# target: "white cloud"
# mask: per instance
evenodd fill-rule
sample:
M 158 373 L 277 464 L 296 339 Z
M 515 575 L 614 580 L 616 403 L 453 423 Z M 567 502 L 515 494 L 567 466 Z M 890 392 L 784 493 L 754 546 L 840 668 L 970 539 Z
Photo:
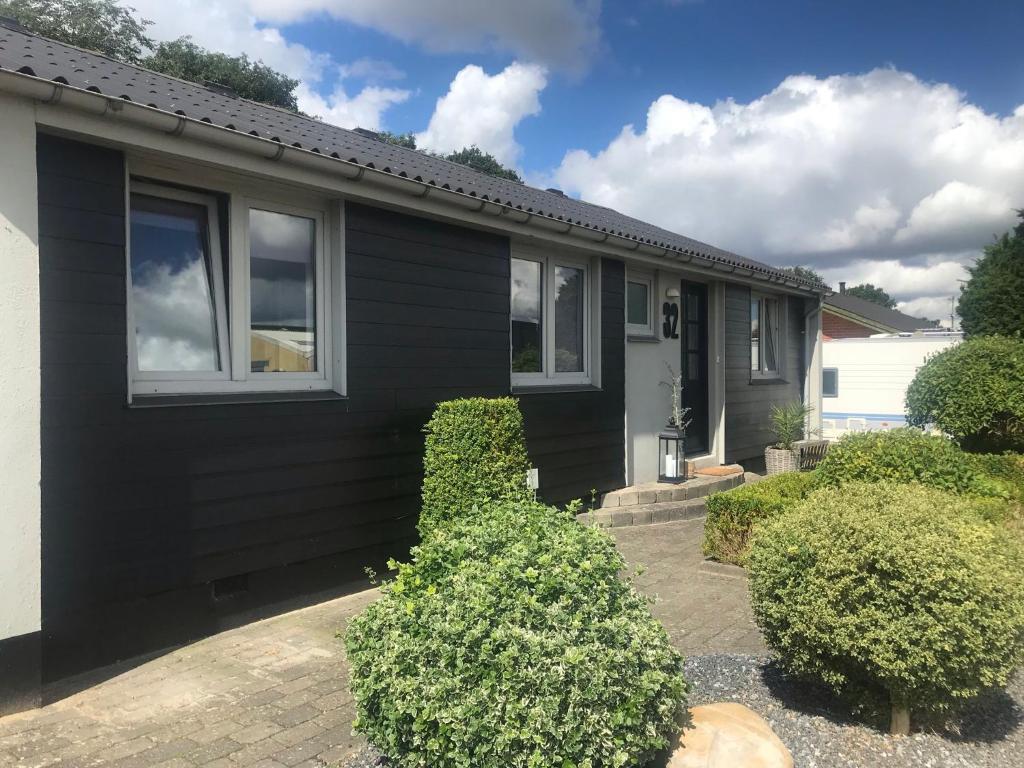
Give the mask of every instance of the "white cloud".
M 408 99 L 408 91 L 369 85 L 353 97 L 349 95 L 340 81 L 326 98 L 316 88 L 327 73 L 337 73 L 342 80 L 349 75 L 367 80 L 393 79 L 402 73 L 386 62 L 362 60 L 338 67 L 328 55 L 288 41 L 279 29 L 262 23 L 262 19 L 250 10 L 251 4 L 245 0 L 216 0 L 212 2 L 181 0 L 171 3 L 164 0 L 123 0 L 122 4 L 136 8 L 140 16 L 155 22 L 148 32 L 157 40 L 169 40 L 188 35 L 202 47 L 232 55 L 245 53 L 252 59 L 260 61 L 302 82 L 296 91 L 299 109 L 342 127 L 364 127 L 376 130 L 382 127 L 384 113 L 389 107 Z
M 926 83 L 906 73 L 881 68 L 865 74 L 819 78 L 806 75 L 790 76 L 771 92 L 747 104 L 728 100 L 705 106 L 665 94 L 650 105 L 643 129 L 628 125 L 600 152 L 570 151 L 546 181 L 598 204 L 609 206 L 679 232 L 779 265 L 802 263 L 824 271 L 831 280 L 855 283 L 869 280 L 904 299 L 956 295 L 964 262 L 1015 221 L 1014 207 L 1024 206 L 1024 106 L 1008 117 L 986 114 L 950 85 Z
M 329 97 L 325 98 L 304 84 L 300 84 L 296 92 L 299 108 L 306 112 L 320 117 L 324 122 L 344 128 L 362 127 L 372 130 L 381 130 L 383 114 L 390 106 L 406 101 L 410 91 L 374 86 L 367 86 L 354 97 L 348 96 L 343 86 L 339 84 Z
M 249 0 L 248 7 L 262 18 L 279 23 L 288 23 L 323 14 L 385 33 L 405 42 L 420 45 L 429 52 L 452 53 L 476 53 L 494 51 L 545 64 L 553 68 L 577 73 L 582 71 L 599 47 L 601 0 L 517 0 L 513 2 L 495 2 L 479 0 L 303 0 Z
M 340 67 L 340 73 L 343 78 L 357 78 L 375 82 L 405 79 L 406 73 L 387 61 L 363 57 Z
M 439 98 L 427 129 L 416 136 L 418 146 L 441 153 L 475 145 L 492 154 L 503 164 L 515 164 L 522 150 L 515 140 L 514 129 L 522 119 L 540 113 L 539 93 L 547 85 L 546 72 L 541 65 L 514 63 L 493 77 L 476 65 L 465 66 L 454 78 L 447 94 Z

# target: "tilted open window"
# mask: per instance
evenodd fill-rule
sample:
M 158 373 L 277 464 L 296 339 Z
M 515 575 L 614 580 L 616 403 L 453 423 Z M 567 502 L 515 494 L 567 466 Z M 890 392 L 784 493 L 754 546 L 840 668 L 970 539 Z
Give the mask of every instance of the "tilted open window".
M 750 365 L 752 378 L 779 378 L 783 369 L 785 336 L 785 297 L 751 293 L 750 310 Z
M 334 290 L 326 227 L 331 219 L 327 205 L 309 208 L 249 197 L 239 192 L 209 193 L 133 179 L 130 184 L 128 274 L 129 355 L 133 396 L 340 389 L 337 359 L 332 343 L 332 298 Z M 332 224 L 340 227 L 340 206 Z
M 591 329 L 594 325 L 592 299 L 594 270 L 589 262 L 552 254 L 534 254 L 532 250 L 518 249 L 511 263 L 511 368 L 513 385 L 522 386 L 554 384 L 581 385 L 594 383 L 593 373 L 595 353 L 591 338 Z

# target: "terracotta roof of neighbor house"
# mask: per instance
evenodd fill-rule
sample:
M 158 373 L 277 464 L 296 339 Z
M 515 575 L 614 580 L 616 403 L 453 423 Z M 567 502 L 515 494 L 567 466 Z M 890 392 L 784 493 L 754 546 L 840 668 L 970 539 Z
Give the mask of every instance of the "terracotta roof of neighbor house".
M 765 264 L 663 229 L 608 208 L 568 197 L 563 194 L 496 178 L 418 151 L 395 146 L 356 131 L 344 129 L 298 114 L 239 98 L 226 89 L 212 84 L 206 87 L 164 75 L 26 32 L 7 20 L 0 20 L 0 68 L 117 98 L 349 162 L 444 189 L 448 189 L 519 210 L 683 254 L 689 254 L 786 281 L 822 293 L 826 287 Z
M 917 318 L 846 293 L 837 293 L 825 298 L 825 309 L 833 308 L 839 310 L 847 315 L 854 315 L 867 321 L 869 325 L 878 326 L 883 326 L 890 332 L 907 332 L 938 327 L 935 321 L 922 318 Z

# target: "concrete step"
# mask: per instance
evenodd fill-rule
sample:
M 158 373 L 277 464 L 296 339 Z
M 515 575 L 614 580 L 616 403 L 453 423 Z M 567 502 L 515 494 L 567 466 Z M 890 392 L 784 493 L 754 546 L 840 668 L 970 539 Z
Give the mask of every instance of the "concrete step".
M 703 497 L 679 501 L 657 502 L 652 504 L 636 505 L 611 509 L 605 508 L 578 514 L 577 519 L 582 525 L 613 528 L 697 519 L 706 515 L 706 507 Z
M 601 510 L 613 510 L 625 507 L 641 506 L 669 502 L 675 502 L 704 497 L 713 493 L 731 489 L 743 484 L 745 475 L 740 471 L 735 474 L 723 476 L 705 476 L 699 475 L 683 483 L 677 484 L 655 483 L 633 486 L 604 494 L 601 501 Z

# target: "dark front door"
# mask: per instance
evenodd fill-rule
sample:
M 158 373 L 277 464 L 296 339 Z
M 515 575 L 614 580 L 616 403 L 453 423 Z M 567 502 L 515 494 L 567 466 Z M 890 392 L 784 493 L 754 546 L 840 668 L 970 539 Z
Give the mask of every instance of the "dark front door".
M 709 450 L 708 367 L 708 310 L 707 287 L 702 284 L 683 281 L 681 285 L 682 305 L 680 314 L 681 368 L 683 383 L 683 405 L 690 409 L 690 425 L 687 431 L 686 455 L 705 453 Z

